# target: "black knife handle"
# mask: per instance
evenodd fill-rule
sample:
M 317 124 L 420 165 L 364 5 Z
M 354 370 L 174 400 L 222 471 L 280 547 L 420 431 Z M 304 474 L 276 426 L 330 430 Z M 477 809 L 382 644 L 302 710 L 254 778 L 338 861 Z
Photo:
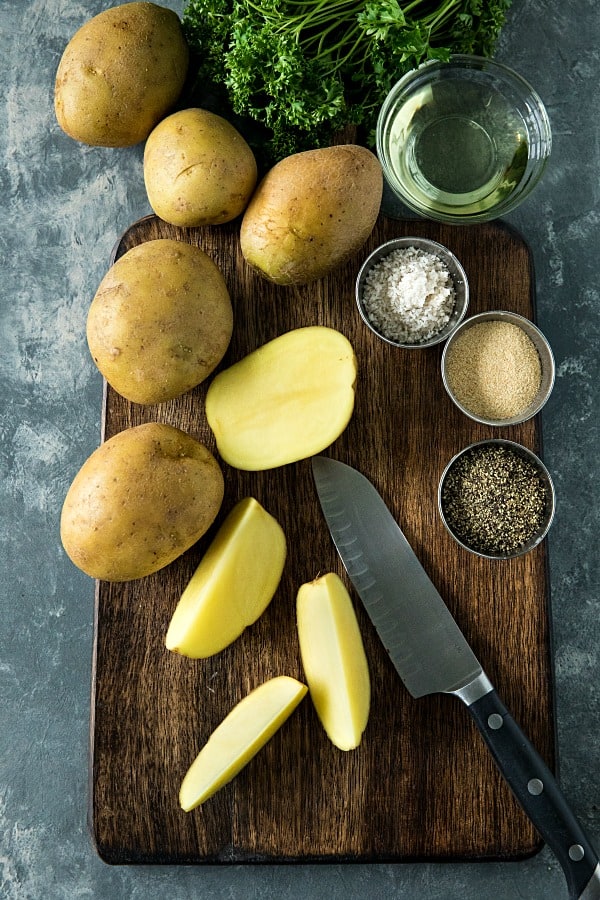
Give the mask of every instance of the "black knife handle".
M 503 704 L 494 689 L 468 706 L 468 707 L 501 772 L 523 809 L 547 844 L 551 847 L 563 868 L 571 899 L 580 898 L 587 886 L 587 896 L 600 898 L 600 883 L 597 893 L 591 880 L 599 861 L 597 854 L 568 804 L 550 770 Z

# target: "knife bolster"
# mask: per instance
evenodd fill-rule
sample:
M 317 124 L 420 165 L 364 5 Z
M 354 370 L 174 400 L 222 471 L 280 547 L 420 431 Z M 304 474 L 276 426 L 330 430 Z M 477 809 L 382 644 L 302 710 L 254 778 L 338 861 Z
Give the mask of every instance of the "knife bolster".
M 466 684 L 456 689 L 446 692 L 459 698 L 468 708 L 475 702 L 483 697 L 494 689 L 492 684 L 488 677 L 483 670 L 477 676 Z

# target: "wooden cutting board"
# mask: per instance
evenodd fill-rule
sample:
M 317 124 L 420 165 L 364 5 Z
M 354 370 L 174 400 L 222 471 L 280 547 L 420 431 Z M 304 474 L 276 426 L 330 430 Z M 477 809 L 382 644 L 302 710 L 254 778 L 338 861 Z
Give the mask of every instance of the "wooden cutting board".
M 345 576 L 321 514 L 307 460 L 267 472 L 245 473 L 223 466 L 227 491 L 218 523 L 240 497 L 253 494 L 280 521 L 288 537 L 289 557 L 280 587 L 265 615 L 228 649 L 206 661 L 192 661 L 167 652 L 163 642 L 172 611 L 215 530 L 172 565 L 151 577 L 126 584 L 97 584 L 91 722 L 90 825 L 99 854 L 109 863 L 204 863 L 519 859 L 538 851 L 542 843 L 505 786 L 461 702 L 444 694 L 415 700 L 406 691 L 353 592 L 372 677 L 372 710 L 361 747 L 346 754 L 329 744 L 308 698 L 240 775 L 201 808 L 186 814 L 178 806 L 178 788 L 187 768 L 216 725 L 239 699 L 268 677 L 286 673 L 303 680 L 295 623 L 295 596 L 300 584 L 330 570 Z M 437 482 L 447 461 L 466 444 L 490 436 L 508 437 L 540 452 L 540 420 L 494 430 L 461 416 L 444 393 L 440 372 L 441 348 L 399 351 L 375 339 L 360 320 L 354 301 L 354 279 L 367 253 L 385 239 L 412 234 L 432 237 L 449 247 L 464 264 L 471 286 L 470 314 L 500 307 L 534 318 L 534 278 L 529 250 L 519 235 L 500 223 L 464 227 L 381 219 L 367 246 L 336 274 L 301 288 L 274 287 L 250 271 L 240 255 L 236 224 L 204 229 L 176 229 L 151 216 L 133 225 L 115 247 L 115 258 L 138 243 L 161 236 L 197 243 L 219 264 L 228 283 L 235 311 L 234 335 L 223 367 L 285 330 L 309 324 L 331 325 L 346 334 L 356 350 L 359 371 L 355 412 L 346 431 L 327 452 L 363 471 L 377 486 L 509 708 L 552 769 L 555 762 L 546 544 L 521 559 L 501 562 L 481 559 L 459 548 L 444 531 L 437 510 Z M 129 403 L 107 388 L 104 409 L 104 438 L 147 420 L 171 422 L 215 448 L 203 411 L 205 384 L 176 401 L 148 408 Z

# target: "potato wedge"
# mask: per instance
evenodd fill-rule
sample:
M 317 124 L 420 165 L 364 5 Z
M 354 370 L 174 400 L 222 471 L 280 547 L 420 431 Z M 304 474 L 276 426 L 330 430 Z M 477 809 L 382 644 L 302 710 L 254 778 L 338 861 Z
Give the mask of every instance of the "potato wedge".
M 311 697 L 318 716 L 329 738 L 336 747 L 345 751 L 353 749 L 359 745 L 368 721 L 370 706 L 370 676 L 362 639 L 351 599 L 341 579 L 334 573 L 328 573 L 300 587 L 297 597 L 297 625 L 302 661 Z
M 252 471 L 270 469 L 306 458 L 323 450 L 339 437 L 349 422 L 354 406 L 357 364 L 352 346 L 345 336 L 334 329 L 321 326 L 310 326 L 288 331 L 264 345 L 216 376 L 208 389 L 205 407 L 208 422 L 215 436 L 219 453 L 226 462 L 238 469 Z
M 265 682 L 245 696 L 229 713 L 213 732 L 185 775 L 179 793 L 179 801 L 183 810 L 187 812 L 203 803 L 236 776 L 268 741 L 283 724 L 307 693 L 307 686 L 288 676 L 277 676 Z
M 165 642 L 168 649 L 191 658 L 205 658 L 218 653 L 240 636 L 243 631 L 260 617 L 270 603 L 280 581 L 286 557 L 286 537 L 280 525 L 253 497 L 247 497 L 237 503 L 225 519 L 182 595 L 171 619 Z

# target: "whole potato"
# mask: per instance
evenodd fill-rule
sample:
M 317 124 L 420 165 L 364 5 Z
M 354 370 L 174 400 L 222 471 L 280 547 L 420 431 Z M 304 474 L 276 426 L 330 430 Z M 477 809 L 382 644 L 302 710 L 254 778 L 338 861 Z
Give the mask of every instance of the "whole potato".
M 338 267 L 363 246 L 373 230 L 381 205 L 383 182 L 381 166 L 375 155 L 365 148 L 357 145 L 341 145 L 298 153 L 281 160 L 265 176 L 254 193 L 242 220 L 240 237 L 242 253 L 248 264 L 269 280 L 278 284 L 304 284 L 321 277 Z
M 229 292 L 219 268 L 201 248 L 181 241 L 166 239 L 158 239 L 143 243 L 131 249 L 115 262 L 101 281 L 88 313 L 87 324 L 87 341 L 94 361 L 110 385 L 120 394 L 133 402 L 143 404 L 163 402 L 179 396 L 203 381 L 219 363 L 228 347 L 232 333 L 233 315 Z
M 257 179 L 257 165 L 253 152 L 240 133 L 227 120 L 209 111 L 195 108 L 178 111 L 161 121 L 151 133 L 146 143 L 144 155 L 144 177 L 148 199 L 153 210 L 160 218 L 176 226 L 190 227 L 224 223 L 232 220 L 243 212 L 255 187 Z
M 61 538 L 65 551 L 76 566 L 91 577 L 108 581 L 126 581 L 143 577 L 169 564 L 195 543 L 210 527 L 222 503 L 224 488 L 223 477 L 218 463 L 205 446 L 181 430 L 165 424 L 149 423 L 123 430 L 102 444 L 85 462 L 73 480 L 63 504 L 60 526 Z
M 75 34 L 65 48 L 57 70 L 55 85 L 55 112 L 60 127 L 75 140 L 94 146 L 123 147 L 133 145 L 146 139 L 156 123 L 170 111 L 182 91 L 189 63 L 189 52 L 177 14 L 171 10 L 149 2 L 133 2 L 107 9 L 86 22 Z

